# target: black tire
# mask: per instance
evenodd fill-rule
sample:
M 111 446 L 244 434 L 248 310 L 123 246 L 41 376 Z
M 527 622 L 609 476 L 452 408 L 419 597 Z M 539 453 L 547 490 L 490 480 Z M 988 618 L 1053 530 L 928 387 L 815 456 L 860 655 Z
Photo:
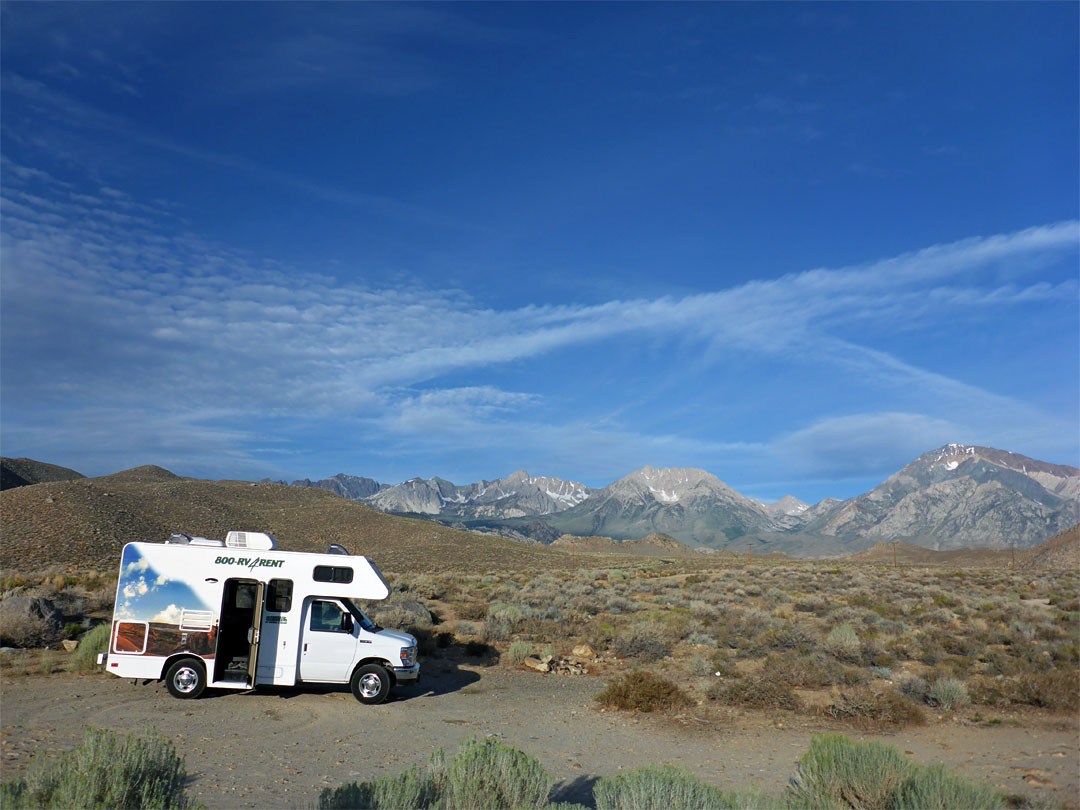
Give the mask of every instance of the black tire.
M 351 690 L 358 701 L 370 705 L 379 704 L 385 701 L 389 694 L 392 684 L 391 676 L 385 668 L 377 664 L 369 664 L 356 668 L 350 681 Z
M 183 658 L 173 663 L 166 673 L 165 680 L 168 691 L 173 697 L 181 699 L 194 699 L 200 697 L 205 690 L 207 681 L 205 667 L 202 662 L 194 658 Z

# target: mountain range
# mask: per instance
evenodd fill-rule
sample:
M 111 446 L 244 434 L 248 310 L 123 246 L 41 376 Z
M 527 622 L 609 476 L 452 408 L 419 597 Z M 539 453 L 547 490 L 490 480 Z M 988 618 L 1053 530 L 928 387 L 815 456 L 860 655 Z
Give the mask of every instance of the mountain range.
M 744 496 L 702 469 L 644 467 L 598 490 L 579 483 L 518 472 L 504 478 L 459 486 L 440 478 L 410 480 L 393 486 L 342 474 L 319 482 L 297 481 L 293 485 L 325 488 L 390 513 L 419 516 L 452 526 L 548 543 L 562 534 L 632 540 L 663 533 L 694 547 L 784 552 L 808 557 L 853 553 L 883 541 L 901 541 L 936 550 L 967 548 L 1030 548 L 1079 522 L 1080 470 L 992 448 L 948 443 L 919 457 L 867 493 L 843 501 L 829 498 L 811 506 L 789 495 L 770 505 Z

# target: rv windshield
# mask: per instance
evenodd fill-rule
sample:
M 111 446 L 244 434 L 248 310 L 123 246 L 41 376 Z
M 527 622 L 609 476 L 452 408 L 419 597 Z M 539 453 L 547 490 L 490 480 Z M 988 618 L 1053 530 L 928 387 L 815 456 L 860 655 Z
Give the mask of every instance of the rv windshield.
M 342 600 L 354 617 L 361 628 L 368 632 L 377 633 L 381 628 L 369 619 L 360 609 L 355 603 L 348 599 L 342 599 Z

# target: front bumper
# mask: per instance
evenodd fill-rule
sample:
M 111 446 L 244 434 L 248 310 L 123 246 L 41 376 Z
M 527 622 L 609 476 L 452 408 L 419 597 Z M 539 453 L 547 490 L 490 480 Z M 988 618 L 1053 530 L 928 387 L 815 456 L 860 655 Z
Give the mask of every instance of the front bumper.
M 420 664 L 418 663 L 410 667 L 394 667 L 394 676 L 397 683 L 415 683 L 419 681 L 420 671 Z

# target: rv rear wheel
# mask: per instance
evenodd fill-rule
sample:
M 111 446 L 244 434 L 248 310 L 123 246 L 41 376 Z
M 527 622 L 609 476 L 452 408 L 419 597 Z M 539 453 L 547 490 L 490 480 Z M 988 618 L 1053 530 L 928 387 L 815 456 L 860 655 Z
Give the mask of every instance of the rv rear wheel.
M 191 699 L 200 697 L 206 686 L 206 671 L 204 665 L 195 658 L 185 658 L 177 661 L 170 666 L 165 677 L 167 689 L 172 696 L 181 699 Z
M 389 694 L 391 683 L 391 677 L 385 668 L 377 664 L 369 664 L 356 669 L 351 679 L 350 684 L 353 693 L 357 700 L 366 704 L 378 704 L 384 702 Z

